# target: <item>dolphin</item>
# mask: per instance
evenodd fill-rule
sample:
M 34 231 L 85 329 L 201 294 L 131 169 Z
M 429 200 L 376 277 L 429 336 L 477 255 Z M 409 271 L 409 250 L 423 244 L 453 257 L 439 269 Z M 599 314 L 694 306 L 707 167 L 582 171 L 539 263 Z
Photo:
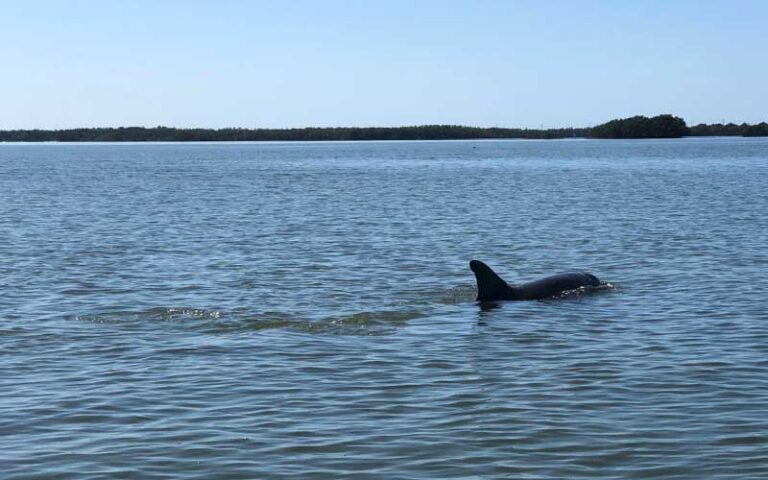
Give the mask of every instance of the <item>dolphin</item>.
M 510 285 L 501 278 L 486 264 L 477 260 L 471 260 L 470 267 L 476 277 L 478 293 L 476 301 L 483 302 L 490 302 L 502 300 L 539 300 L 554 297 L 564 292 L 582 287 L 596 287 L 600 285 L 600 280 L 595 276 L 589 273 L 583 272 L 565 273 L 547 277 L 519 285 Z

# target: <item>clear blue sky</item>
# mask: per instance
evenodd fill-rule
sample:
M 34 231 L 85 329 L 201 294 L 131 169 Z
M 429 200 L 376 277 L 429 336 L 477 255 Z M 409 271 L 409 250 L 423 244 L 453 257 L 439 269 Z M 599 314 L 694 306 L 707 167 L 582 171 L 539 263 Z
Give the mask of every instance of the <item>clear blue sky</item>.
M 691 123 L 728 121 L 753 123 L 768 119 L 768 1 L 717 1 L 695 0 L 655 1 L 420 1 L 416 0 L 346 1 L 129 0 L 123 1 L 0 1 L 0 129 L 130 125 L 196 127 L 386 126 L 437 123 L 521 127 L 585 126 L 632 114 L 677 113 Z

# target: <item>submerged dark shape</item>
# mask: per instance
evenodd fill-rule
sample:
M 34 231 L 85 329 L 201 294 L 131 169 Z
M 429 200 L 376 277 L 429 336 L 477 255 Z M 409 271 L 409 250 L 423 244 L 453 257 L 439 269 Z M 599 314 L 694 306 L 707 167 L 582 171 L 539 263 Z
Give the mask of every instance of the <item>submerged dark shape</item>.
M 547 277 L 519 285 L 510 285 L 498 276 L 489 266 L 478 260 L 472 260 L 469 265 L 477 280 L 478 295 L 476 300 L 480 302 L 491 302 L 501 300 L 536 300 L 554 297 L 564 292 L 582 287 L 596 287 L 600 285 L 599 279 L 591 274 L 583 272 L 566 273 Z

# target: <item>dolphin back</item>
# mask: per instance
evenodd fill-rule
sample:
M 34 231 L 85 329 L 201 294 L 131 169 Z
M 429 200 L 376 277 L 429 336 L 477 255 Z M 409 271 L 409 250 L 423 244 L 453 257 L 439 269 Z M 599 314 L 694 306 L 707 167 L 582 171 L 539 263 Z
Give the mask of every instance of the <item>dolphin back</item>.
M 506 282 L 488 266 L 479 260 L 471 260 L 470 267 L 476 277 L 478 293 L 476 301 L 487 302 L 502 300 L 539 300 L 558 296 L 564 292 L 584 287 L 596 287 L 600 285 L 600 280 L 595 276 L 589 273 L 583 272 L 564 273 L 543 278 L 527 283 L 512 286 Z
M 595 287 L 600 285 L 599 279 L 593 275 L 585 272 L 575 272 L 571 273 L 565 273 L 547 277 L 519 285 L 516 288 L 520 298 L 524 300 L 532 300 L 550 298 L 558 295 L 564 292 L 577 289 L 583 287 Z

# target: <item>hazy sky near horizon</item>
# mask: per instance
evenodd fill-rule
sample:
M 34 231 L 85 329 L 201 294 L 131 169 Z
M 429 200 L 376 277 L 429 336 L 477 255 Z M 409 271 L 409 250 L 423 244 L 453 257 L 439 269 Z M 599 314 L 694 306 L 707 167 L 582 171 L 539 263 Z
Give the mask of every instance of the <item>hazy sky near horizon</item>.
M 674 113 L 690 123 L 768 121 L 768 1 L 516 1 L 510 0 L 442 1 L 238 1 L 167 0 L 159 1 L 33 1 L 0 1 L 0 99 L 0 129 L 139 125 L 143 126 L 212 127 L 390 126 L 420 124 L 454 124 L 537 128 L 592 125 L 618 117 Z

